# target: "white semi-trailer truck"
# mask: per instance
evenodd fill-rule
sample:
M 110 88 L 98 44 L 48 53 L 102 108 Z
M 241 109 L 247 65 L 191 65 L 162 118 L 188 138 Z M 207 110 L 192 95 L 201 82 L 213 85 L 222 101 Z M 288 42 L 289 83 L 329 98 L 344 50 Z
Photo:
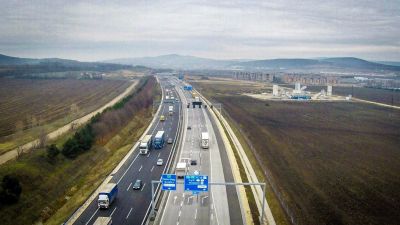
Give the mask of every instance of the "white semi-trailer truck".
M 139 146 L 140 154 L 148 154 L 149 150 L 150 151 L 152 144 L 152 135 L 145 135 L 145 136 L 141 141 Z
M 205 149 L 209 148 L 209 133 L 207 132 L 202 132 L 201 135 L 201 146 L 204 150 Z
M 185 162 L 179 162 L 177 165 L 175 170 L 177 178 L 180 179 L 180 178 L 184 178 L 184 177 L 187 173 L 188 169 L 187 167 L 187 163 Z

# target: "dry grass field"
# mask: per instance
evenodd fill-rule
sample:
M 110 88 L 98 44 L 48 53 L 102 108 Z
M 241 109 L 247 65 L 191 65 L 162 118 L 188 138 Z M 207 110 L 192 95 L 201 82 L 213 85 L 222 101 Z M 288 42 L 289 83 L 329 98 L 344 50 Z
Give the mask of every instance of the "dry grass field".
M 100 107 L 115 97 L 122 92 L 128 87 L 129 83 L 125 81 L 115 80 L 94 80 L 52 79 L 43 80 L 25 79 L 12 79 L 0 78 L 0 150 L 3 152 L 14 147 L 17 144 L 27 142 L 35 137 L 39 132 L 38 128 L 42 127 L 47 131 L 54 129 Z
M 333 103 L 309 102 L 267 102 L 240 95 L 237 93 L 256 88 L 238 83 L 224 85 L 220 82 L 191 82 L 205 95 L 215 101 L 223 103 L 224 110 L 235 121 L 256 151 L 256 156 L 261 163 L 263 168 L 271 172 L 274 181 L 284 195 L 285 199 L 294 214 L 298 224 L 397 224 L 400 220 L 400 148 L 400 114 L 398 110 L 390 109 L 368 104 L 343 102 Z

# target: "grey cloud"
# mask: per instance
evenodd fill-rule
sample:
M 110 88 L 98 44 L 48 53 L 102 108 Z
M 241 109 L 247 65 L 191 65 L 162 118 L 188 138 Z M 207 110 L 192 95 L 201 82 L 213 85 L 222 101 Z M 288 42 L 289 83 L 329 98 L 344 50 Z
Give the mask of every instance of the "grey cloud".
M 227 1 L 189 1 L 178 0 L 163 1 L 153 1 L 3 1 L 0 10 L 0 53 L 33 57 L 64 57 L 88 60 L 98 60 L 119 57 L 154 55 L 172 53 L 190 54 L 215 58 L 261 58 L 339 55 L 348 55 L 383 60 L 400 60 L 400 4 L 397 0 L 385 1 L 345 0 L 327 1 L 308 0 L 268 1 L 243 0 Z

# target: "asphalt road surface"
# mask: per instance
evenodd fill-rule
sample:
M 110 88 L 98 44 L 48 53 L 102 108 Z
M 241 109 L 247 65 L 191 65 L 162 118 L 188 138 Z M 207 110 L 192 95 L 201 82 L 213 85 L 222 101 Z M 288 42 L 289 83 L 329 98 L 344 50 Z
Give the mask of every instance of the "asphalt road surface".
M 194 195 L 192 193 L 183 191 L 183 184 L 177 185 L 177 190 L 169 192 L 166 204 L 162 213 L 160 224 L 164 225 L 177 224 L 175 225 L 192 224 L 204 225 L 213 224 L 243 224 L 238 197 L 235 186 L 228 187 L 216 185 L 210 186 L 210 191 Z M 189 106 L 190 108 L 183 107 L 184 127 L 185 131 L 179 157 L 179 161 L 184 161 L 189 159 L 197 161 L 197 165 L 191 165 L 188 174 L 193 174 L 196 170 L 202 175 L 209 175 L 209 182 L 233 182 L 233 177 L 231 169 L 223 143 L 216 127 L 215 122 L 210 120 L 208 109 Z M 177 90 L 181 96 L 182 105 L 193 102 L 193 97 L 189 91 L 184 91 L 181 87 L 177 85 Z M 200 142 L 201 132 L 208 132 L 210 137 L 210 145 L 209 149 L 201 149 Z M 192 129 L 186 129 L 189 125 Z
M 93 200 L 83 213 L 79 217 L 74 224 L 78 225 L 87 224 L 93 224 L 97 217 L 104 216 L 111 216 L 114 224 L 121 225 L 126 224 L 133 225 L 145 223 L 146 216 L 150 208 L 151 198 L 151 180 L 159 180 L 167 164 L 167 160 L 170 156 L 172 144 L 166 144 L 161 150 L 152 149 L 147 155 L 140 155 L 138 149 L 132 154 L 124 164 L 113 176 L 111 182 L 115 182 L 118 184 L 119 192 L 116 200 L 114 201 L 109 209 L 99 209 L 97 205 L 97 198 Z M 166 121 L 161 122 L 158 118 L 154 123 L 148 133 L 153 135 L 160 130 L 165 130 L 165 139 L 176 138 L 180 111 L 180 101 L 172 103 L 163 103 L 160 113 L 157 117 L 164 114 Z M 143 187 L 139 190 L 133 190 L 132 186 L 136 179 L 143 180 Z M 174 112 L 172 116 L 168 116 L 168 106 L 174 105 Z M 166 86 L 170 82 L 161 80 L 161 86 L 165 92 Z M 157 166 L 156 161 L 160 158 L 164 160 L 163 166 Z M 175 97 L 178 97 L 177 93 L 173 91 Z

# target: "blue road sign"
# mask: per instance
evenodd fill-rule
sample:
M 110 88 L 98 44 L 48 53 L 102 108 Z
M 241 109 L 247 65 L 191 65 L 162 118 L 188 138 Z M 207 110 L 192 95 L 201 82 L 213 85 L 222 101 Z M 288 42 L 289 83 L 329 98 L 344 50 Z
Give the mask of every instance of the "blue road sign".
M 198 175 L 186 175 L 184 179 L 184 187 L 185 191 L 192 191 L 195 193 L 200 192 L 204 192 L 208 191 L 209 182 L 208 181 L 208 176 Z
M 176 190 L 176 175 L 174 174 L 162 174 L 161 180 L 162 184 L 162 190 Z

